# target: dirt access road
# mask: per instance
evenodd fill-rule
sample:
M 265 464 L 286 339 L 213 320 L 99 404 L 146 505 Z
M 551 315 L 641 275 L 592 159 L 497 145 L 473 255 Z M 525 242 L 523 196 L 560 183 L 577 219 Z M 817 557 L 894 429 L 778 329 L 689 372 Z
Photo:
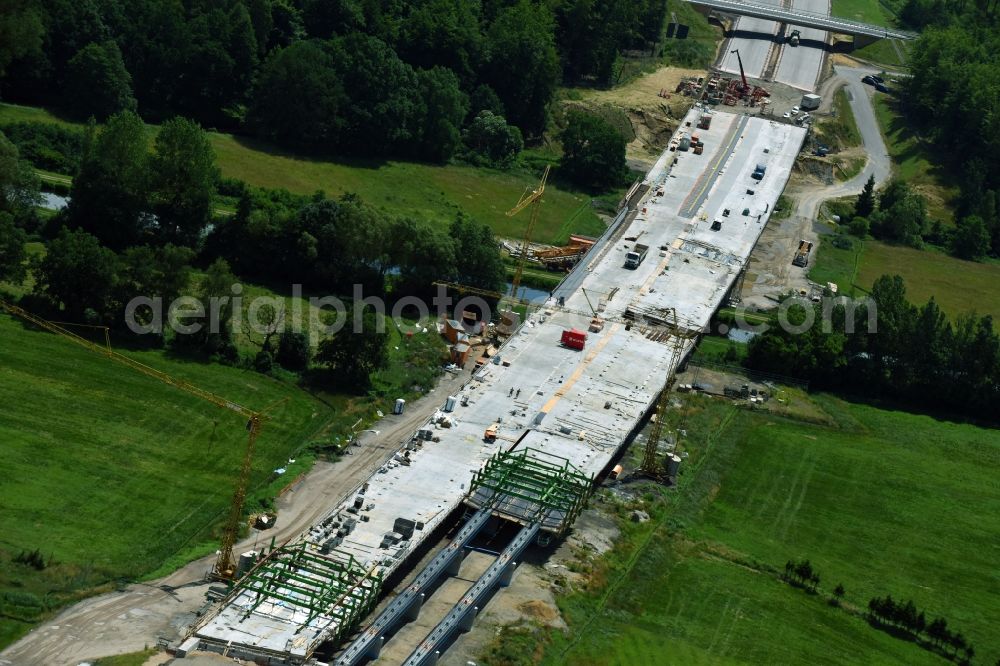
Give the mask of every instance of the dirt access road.
M 793 201 L 795 209 L 789 218 L 769 222 L 751 256 L 742 296 L 744 307 L 763 310 L 773 308 L 779 296 L 791 290 L 809 289 L 808 268 L 795 267 L 791 263 L 800 238 L 813 242 L 811 261 L 815 259 L 821 241 L 822 227 L 817 218 L 820 207 L 824 201 L 858 194 L 871 175 L 875 175 L 876 187 L 885 184 L 891 176 L 891 161 L 876 119 L 872 102 L 873 88 L 860 82 L 866 74 L 876 74 L 880 71 L 872 68 L 835 65 L 835 76 L 823 84 L 824 107 L 829 103 L 837 89 L 844 87 L 861 136 L 868 162 L 860 173 L 847 181 L 824 187 L 813 183 L 794 183 L 784 192 Z
M 138 651 L 155 644 L 160 636 L 176 642 L 195 618 L 195 612 L 205 603 L 206 577 L 216 558 L 210 556 L 195 561 L 157 581 L 131 585 L 122 591 L 105 594 L 76 604 L 40 626 L 0 654 L 0 666 L 71 666 L 101 657 Z M 420 399 L 408 404 L 403 416 L 386 416 L 375 425 L 375 431 L 365 431 L 360 438 L 361 446 L 349 449 L 353 453 L 336 463 L 320 462 L 278 500 L 278 523 L 274 530 L 261 533 L 259 542 L 267 543 L 273 535 L 279 544 L 300 534 L 351 493 L 383 464 L 443 403 L 446 396 L 458 390 L 472 375 L 469 370 L 453 374 L 445 374 L 434 389 Z M 254 546 L 256 536 L 252 535 L 238 544 L 236 552 L 248 550 Z

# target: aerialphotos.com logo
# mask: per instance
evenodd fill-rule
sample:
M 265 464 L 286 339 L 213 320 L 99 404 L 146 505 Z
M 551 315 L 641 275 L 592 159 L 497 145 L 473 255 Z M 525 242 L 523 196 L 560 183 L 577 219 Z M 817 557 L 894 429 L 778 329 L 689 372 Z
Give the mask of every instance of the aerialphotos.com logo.
M 293 284 L 290 292 L 291 307 L 286 307 L 286 298 L 260 295 L 245 301 L 242 284 L 236 283 L 230 287 L 230 295 L 201 299 L 191 296 L 178 297 L 168 304 L 159 296 L 138 296 L 129 301 L 125 310 L 125 324 L 135 334 L 162 334 L 166 328 L 180 335 L 191 335 L 205 330 L 216 335 L 228 324 L 235 330 L 245 330 L 264 335 L 280 330 L 306 334 L 312 341 L 332 336 L 348 328 L 354 334 L 365 333 L 365 315 L 374 318 L 374 332 L 384 333 L 387 317 L 401 330 L 411 327 L 421 330 L 430 323 L 470 310 L 476 313 L 479 321 L 493 321 L 492 305 L 486 299 L 475 295 L 464 296 L 456 300 L 447 294 L 447 288 L 440 284 L 430 302 L 414 296 L 405 296 L 388 303 L 380 296 L 364 296 L 362 284 L 354 284 L 351 298 L 347 300 L 333 296 L 303 298 L 302 284 Z M 819 324 L 823 333 L 830 333 L 838 322 L 846 333 L 854 333 L 861 317 L 866 320 L 868 333 L 877 332 L 877 304 L 870 298 L 856 300 L 840 296 L 820 298 L 818 302 L 801 297 L 786 298 L 779 306 L 774 321 L 782 331 L 792 334 L 803 334 Z M 772 321 L 739 306 L 734 315 L 735 328 L 759 335 L 773 328 Z M 730 333 L 730 326 L 722 322 L 713 333 L 724 336 Z

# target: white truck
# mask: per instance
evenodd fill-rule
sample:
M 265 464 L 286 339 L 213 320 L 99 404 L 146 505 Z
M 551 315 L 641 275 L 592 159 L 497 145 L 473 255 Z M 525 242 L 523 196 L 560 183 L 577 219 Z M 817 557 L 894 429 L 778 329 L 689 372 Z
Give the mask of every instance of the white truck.
M 640 265 L 647 255 L 649 247 L 646 245 L 638 243 L 634 245 L 633 249 L 627 252 L 624 267 L 628 269 L 636 269 Z

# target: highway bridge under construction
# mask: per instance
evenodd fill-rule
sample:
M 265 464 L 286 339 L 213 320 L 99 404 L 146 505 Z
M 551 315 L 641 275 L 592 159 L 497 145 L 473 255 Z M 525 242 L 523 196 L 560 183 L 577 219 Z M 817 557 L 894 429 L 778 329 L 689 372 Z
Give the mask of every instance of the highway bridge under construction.
M 467 630 L 490 595 L 509 581 L 519 559 L 529 544 L 559 539 L 572 525 L 603 472 L 607 471 L 644 422 L 669 380 L 738 279 L 786 183 L 806 130 L 789 124 L 695 107 L 689 112 L 660 158 L 603 236 L 542 307 L 531 313 L 507 341 L 384 466 L 293 543 L 245 562 L 248 569 L 223 602 L 194 626 L 178 655 L 200 648 L 265 663 L 433 663 L 462 630 Z M 463 596 L 427 635 L 390 658 L 387 653 L 402 628 L 417 615 L 443 577 L 456 573 L 477 534 L 498 522 L 514 534 Z M 382 584 L 415 566 L 421 547 L 463 510 L 469 514 L 448 545 L 431 555 L 427 564 L 373 614 L 386 590 Z M 586 333 L 582 345 L 562 344 L 566 330 Z M 626 268 L 626 254 L 646 248 L 636 268 Z

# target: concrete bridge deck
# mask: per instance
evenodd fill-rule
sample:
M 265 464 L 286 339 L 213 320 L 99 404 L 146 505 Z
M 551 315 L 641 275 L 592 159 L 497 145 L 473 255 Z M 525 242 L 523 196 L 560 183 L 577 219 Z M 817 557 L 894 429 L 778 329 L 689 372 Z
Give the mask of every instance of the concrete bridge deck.
M 411 554 L 469 495 L 474 474 L 499 452 L 525 448 L 567 460 L 585 477 L 598 475 L 629 440 L 675 370 L 670 349 L 638 328 L 613 321 L 628 310 L 653 312 L 672 307 L 689 327 L 705 328 L 749 258 L 791 171 L 806 131 L 793 125 L 694 107 L 678 131 L 689 135 L 703 112 L 712 116 L 711 130 L 695 130 L 705 145 L 704 153 L 665 151 L 645 179 L 646 193 L 620 227 L 611 231 L 565 282 L 577 288 L 557 292 L 566 299 L 566 311 L 553 301 L 533 313 L 487 364 L 458 392 L 452 412 L 441 411 L 416 433 L 407 455 L 401 454 L 371 477 L 363 494 L 331 509 L 324 520 L 301 536 L 314 556 L 321 557 L 321 546 L 351 523 L 335 547 L 338 554 L 349 557 L 363 570 L 385 578 L 406 566 Z M 202 646 L 234 656 L 285 653 L 287 663 L 303 663 L 323 642 L 346 632 L 333 605 L 302 627 L 281 603 L 255 606 L 253 594 L 236 591 L 225 606 L 197 627 L 195 635 Z M 560 346 L 560 334 L 569 327 L 586 331 L 590 318 L 569 311 L 589 311 L 588 298 L 608 319 L 602 331 L 590 332 L 582 352 Z M 646 258 L 635 271 L 624 268 L 625 253 L 637 242 L 651 247 Z M 410 534 L 399 535 L 399 518 L 417 526 Z M 484 441 L 484 431 L 497 423 L 497 440 Z M 762 181 L 750 178 L 757 164 L 767 167 Z

